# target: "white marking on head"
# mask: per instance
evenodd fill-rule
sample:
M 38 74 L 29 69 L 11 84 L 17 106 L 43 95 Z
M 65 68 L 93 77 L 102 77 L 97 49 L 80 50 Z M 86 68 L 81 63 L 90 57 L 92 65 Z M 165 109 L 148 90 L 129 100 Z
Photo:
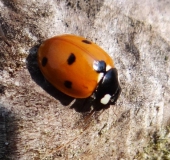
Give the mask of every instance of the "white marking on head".
M 110 70 L 111 68 L 111 66 L 109 65 L 106 66 L 106 71 Z
M 104 74 L 105 73 L 99 73 L 97 81 L 98 84 L 102 78 L 103 78 Z
M 105 95 L 104 96 L 100 101 L 101 103 L 105 105 L 110 101 L 111 95 L 107 94 Z
M 93 64 L 93 68 L 96 72 L 98 69 L 98 65 L 99 61 L 94 61 Z

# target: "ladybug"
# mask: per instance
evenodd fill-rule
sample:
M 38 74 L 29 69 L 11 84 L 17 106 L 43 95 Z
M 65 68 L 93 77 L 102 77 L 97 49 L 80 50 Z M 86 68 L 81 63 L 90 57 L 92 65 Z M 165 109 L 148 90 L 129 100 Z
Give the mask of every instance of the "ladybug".
M 110 56 L 102 49 L 94 43 L 82 37 L 73 35 L 65 34 L 67 35 L 56 36 L 49 39 L 42 43 L 38 50 L 38 64 L 41 71 L 44 76 L 52 85 L 65 94 L 75 98 L 88 98 L 90 97 L 95 107 L 99 105 L 101 107 L 96 107 L 96 110 L 107 108 L 106 106 L 110 106 L 111 104 L 115 104 L 121 92 L 121 88 L 119 84 L 118 77 L 117 69 L 115 68 L 114 63 Z

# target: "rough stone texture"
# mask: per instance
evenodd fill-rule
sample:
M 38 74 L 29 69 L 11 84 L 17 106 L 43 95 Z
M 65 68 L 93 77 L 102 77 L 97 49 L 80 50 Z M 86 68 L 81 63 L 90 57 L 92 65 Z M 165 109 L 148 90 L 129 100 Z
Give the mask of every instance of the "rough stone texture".
M 0 53 L 0 159 L 8 159 L 25 160 L 32 159 L 36 160 L 41 159 L 89 159 L 141 159 L 165 156 L 165 151 L 153 156 L 153 151 L 150 143 L 161 138 L 167 140 L 164 150 L 170 153 L 168 145 L 170 136 L 167 129 L 170 124 L 170 117 L 169 113 L 170 107 L 170 18 L 170 2 L 167 0 L 162 1 L 154 0 L 150 2 L 146 0 L 129 0 L 125 1 L 113 0 L 92 0 L 88 1 L 68 0 L 0 0 L 0 20 L 1 28 L 0 32 L 1 36 L 0 43 L 1 48 Z M 84 113 L 78 112 L 75 108 L 82 108 L 82 103 L 78 101 L 73 105 L 73 109 L 69 109 L 73 102 L 73 98 L 68 97 L 52 87 L 43 77 L 38 68 L 36 58 L 36 53 L 38 46 L 44 40 L 55 35 L 63 34 L 69 33 L 83 36 L 95 42 L 108 52 L 108 53 L 114 60 L 119 73 L 120 82 L 122 89 L 122 93 L 116 105 L 111 107 L 103 112 L 97 113 L 86 122 L 83 117 L 86 117 Z M 87 128 L 82 134 L 82 130 L 87 124 Z

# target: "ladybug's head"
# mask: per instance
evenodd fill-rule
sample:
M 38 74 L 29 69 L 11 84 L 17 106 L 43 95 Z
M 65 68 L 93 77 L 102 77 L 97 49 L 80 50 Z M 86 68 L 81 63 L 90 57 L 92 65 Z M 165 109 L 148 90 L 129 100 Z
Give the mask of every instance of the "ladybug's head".
M 116 103 L 117 99 L 118 99 L 121 92 L 121 88 L 119 84 L 118 77 L 117 69 L 115 68 L 111 68 L 106 72 L 101 80 L 98 85 L 94 94 L 95 97 L 94 102 L 94 109 L 97 110 L 103 109 L 108 107 L 109 105 L 114 104 Z

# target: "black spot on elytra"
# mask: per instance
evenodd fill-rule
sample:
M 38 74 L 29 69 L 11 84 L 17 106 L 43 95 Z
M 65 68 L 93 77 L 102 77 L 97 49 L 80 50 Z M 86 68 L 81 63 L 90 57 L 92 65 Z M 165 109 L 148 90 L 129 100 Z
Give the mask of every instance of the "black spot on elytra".
M 72 89 L 72 82 L 70 81 L 65 81 L 64 84 L 65 87 L 70 89 L 71 87 Z
M 43 57 L 42 62 L 42 66 L 45 67 L 47 63 L 48 59 L 45 57 Z
M 91 44 L 91 42 L 85 39 L 86 40 L 82 40 L 82 42 L 87 44 Z
M 75 55 L 72 53 L 71 53 L 67 60 L 68 64 L 70 65 L 74 63 L 76 59 Z

